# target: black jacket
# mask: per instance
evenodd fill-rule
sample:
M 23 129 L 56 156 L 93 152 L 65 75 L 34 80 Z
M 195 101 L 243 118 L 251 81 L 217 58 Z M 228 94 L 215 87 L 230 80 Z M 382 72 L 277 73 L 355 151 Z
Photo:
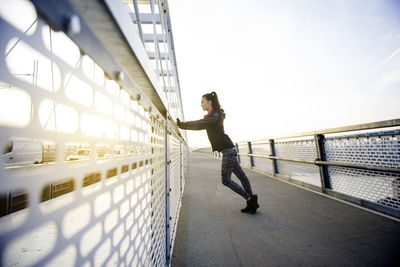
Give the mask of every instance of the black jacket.
M 213 151 L 221 151 L 225 149 L 232 148 L 235 146 L 227 134 L 224 133 L 223 121 L 225 116 L 223 114 L 221 119 L 218 112 L 213 112 L 207 116 L 203 119 L 194 121 L 182 122 L 178 122 L 178 127 L 187 130 L 206 130 Z

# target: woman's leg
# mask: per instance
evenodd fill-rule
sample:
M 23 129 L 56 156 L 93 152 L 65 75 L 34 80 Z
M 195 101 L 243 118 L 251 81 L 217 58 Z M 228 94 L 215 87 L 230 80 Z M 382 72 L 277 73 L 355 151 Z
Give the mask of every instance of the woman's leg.
M 238 177 L 241 182 L 243 187 L 248 194 L 249 194 L 251 198 L 247 201 L 247 205 L 243 210 L 242 208 L 241 212 L 255 214 L 257 209 L 259 208 L 258 200 L 258 196 L 257 195 L 253 195 L 250 182 L 248 178 L 239 163 L 236 159 L 237 163 L 233 169 L 233 173 Z
M 250 182 L 248 178 L 240 165 L 237 159 L 235 156 L 236 162 L 233 169 L 233 173 L 237 176 L 241 183 L 244 189 L 247 193 L 250 196 L 254 195 L 253 194 Z
M 238 164 L 237 157 L 238 156 L 230 154 L 232 155 L 226 154 L 228 155 L 223 155 L 222 162 L 221 174 L 222 176 L 222 183 L 229 188 L 240 195 L 247 200 L 251 195 L 248 194 L 247 190 L 245 190 L 238 184 L 231 179 L 232 172 L 236 169 Z M 249 186 L 251 185 L 248 182 Z M 251 189 L 250 187 L 250 191 L 251 193 Z M 242 171 L 244 174 L 243 170 Z

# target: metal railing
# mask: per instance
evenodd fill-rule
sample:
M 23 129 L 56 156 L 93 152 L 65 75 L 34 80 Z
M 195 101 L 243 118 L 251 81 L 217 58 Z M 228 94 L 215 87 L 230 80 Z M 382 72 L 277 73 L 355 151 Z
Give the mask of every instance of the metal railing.
M 239 153 L 239 159 L 242 165 L 258 170 L 278 178 L 358 204 L 395 217 L 400 217 L 400 119 L 390 120 L 305 133 L 296 135 L 264 140 L 240 142 L 236 143 Z M 211 152 L 211 148 L 204 148 L 197 151 L 210 154 L 215 157 L 220 158 L 221 154 L 217 152 Z
M 185 180 L 187 164 L 187 145 L 185 135 L 180 132 L 171 118 L 183 116 L 168 6 L 167 1 L 122 1 L 71 0 L 49 1 L 3 0 L 0 4 L 0 54 L 0 144 L 4 150 L 0 162 L 0 266 L 169 266 Z M 146 18 L 149 11 L 153 20 L 136 23 L 131 16 Z M 149 42 L 156 46 L 154 55 L 147 50 Z M 144 23 L 151 29 L 141 29 Z M 138 7 L 135 13 L 131 5 Z

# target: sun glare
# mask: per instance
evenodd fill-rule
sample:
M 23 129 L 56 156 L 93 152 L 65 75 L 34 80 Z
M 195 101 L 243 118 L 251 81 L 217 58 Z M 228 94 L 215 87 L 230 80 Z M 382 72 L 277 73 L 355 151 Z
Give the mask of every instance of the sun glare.
M 129 141 L 130 139 L 130 133 L 129 128 L 125 126 L 121 126 L 120 129 L 120 136 L 122 140 Z
M 50 131 L 54 131 L 57 129 L 58 132 L 70 133 L 74 133 L 77 131 L 79 124 L 79 117 L 77 111 L 71 107 L 58 103 L 51 100 L 47 99 L 41 102 L 39 109 L 39 121 L 42 127 Z
M 48 91 L 55 92 L 59 90 L 61 82 L 61 73 L 59 68 L 56 64 L 40 53 L 22 41 L 20 41 L 10 52 L 6 58 L 7 66 L 11 74 L 20 79 L 31 84 L 33 84 Z M 9 51 L 17 38 L 10 41 L 7 47 Z
M 52 54 L 60 58 L 72 67 L 75 67 L 78 63 L 81 57 L 80 51 L 78 47 L 62 32 L 57 32 L 50 30 L 49 26 L 44 26 L 42 32 L 43 41 L 47 49 L 52 52 Z
M 93 90 L 90 86 L 90 85 L 74 75 L 70 74 L 68 74 L 65 80 L 65 93 L 68 98 L 89 108 L 92 104 L 93 98 Z
M 112 113 L 113 108 L 112 101 L 110 98 L 99 92 L 96 92 L 95 97 L 95 106 L 97 111 L 106 115 L 111 115 Z
M 93 115 L 86 113 L 84 113 L 81 118 L 81 129 L 82 133 L 88 136 L 98 137 L 102 137 L 105 131 L 106 131 L 105 126 L 106 124 L 104 119 L 98 116 Z
M 119 84 L 112 80 L 106 80 L 105 86 L 107 91 L 112 95 L 116 97 L 118 97 L 118 94 L 120 90 Z
M 114 116 L 117 120 L 121 121 L 125 121 L 125 109 L 122 105 L 116 104 L 114 106 Z
M 17 88 L 2 88 L 0 91 L 0 124 L 2 125 L 14 127 L 24 127 L 29 125 L 31 116 L 31 107 L 32 109 L 31 97 L 28 93 L 21 89 Z M 4 82 L 0 82 L 2 84 Z
M 90 79 L 94 81 L 97 85 L 102 86 L 103 86 L 104 82 L 104 72 L 89 56 L 85 55 L 82 58 L 82 69 L 84 74 Z
M 21 0 L 0 0 L 0 16 L 20 31 L 29 35 L 33 34 L 37 28 L 37 15 L 34 6 L 29 1 Z

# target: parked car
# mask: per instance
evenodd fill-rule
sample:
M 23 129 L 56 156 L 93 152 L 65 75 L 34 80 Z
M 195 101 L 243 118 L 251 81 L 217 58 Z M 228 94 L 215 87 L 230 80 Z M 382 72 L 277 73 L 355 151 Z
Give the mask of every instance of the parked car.
M 43 163 L 48 163 L 57 161 L 57 149 L 55 144 L 44 143 L 43 146 Z
M 38 164 L 43 162 L 43 146 L 42 142 L 38 141 L 24 140 L 10 140 L 6 145 L 3 152 L 3 159 L 4 165 L 11 166 L 25 165 L 32 164 Z
M 134 155 L 138 153 L 133 149 L 130 149 L 127 153 L 128 156 Z
M 121 156 L 125 156 L 125 151 L 122 149 L 113 149 L 108 152 L 104 154 L 104 158 L 109 158 Z
M 66 160 L 68 161 L 83 160 L 87 160 L 91 158 L 91 151 L 90 149 L 82 148 L 81 149 L 77 149 L 77 150 L 74 154 L 67 156 Z

